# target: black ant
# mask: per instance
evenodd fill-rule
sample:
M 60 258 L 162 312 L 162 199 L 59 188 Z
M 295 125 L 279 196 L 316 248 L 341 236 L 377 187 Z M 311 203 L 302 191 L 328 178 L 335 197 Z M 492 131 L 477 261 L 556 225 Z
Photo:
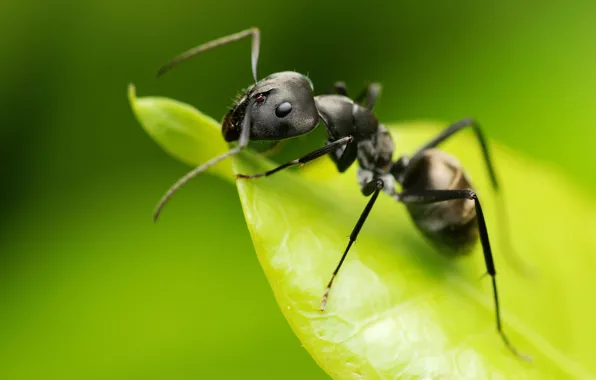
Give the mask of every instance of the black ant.
M 179 63 L 206 50 L 252 36 L 252 71 L 254 82 L 226 114 L 222 123 L 223 138 L 228 142 L 237 141 L 237 145 L 225 153 L 208 161 L 186 174 L 169 189 L 159 203 L 154 214 L 155 221 L 165 204 L 177 190 L 195 176 L 218 162 L 243 150 L 251 139 L 276 142 L 309 133 L 322 121 L 327 130 L 328 139 L 326 145 L 306 155 L 265 172 L 251 175 L 237 174 L 238 179 L 253 179 L 271 175 L 285 168 L 306 163 L 328 154 L 340 172 L 344 172 L 357 160 L 359 165 L 358 180 L 363 195 L 371 197 L 357 221 L 344 252 L 330 279 L 321 301 L 320 310 L 324 310 L 335 278 L 382 190 L 399 202 L 405 204 L 416 226 L 431 242 L 456 254 L 468 254 L 479 238 L 482 245 L 487 272 L 491 276 L 497 329 L 507 348 L 519 358 L 529 359 L 513 346 L 503 331 L 496 280 L 496 271 L 483 212 L 480 202 L 460 164 L 455 157 L 436 149 L 438 145 L 464 128 L 472 128 L 480 145 L 494 191 L 498 191 L 499 187 L 486 141 L 478 123 L 472 119 L 464 119 L 451 125 L 409 157 L 405 155 L 393 162 L 394 143 L 386 127 L 378 122 L 372 111 L 380 90 L 380 84 L 372 83 L 355 101 L 348 97 L 345 85 L 341 81 L 334 84 L 334 94 L 314 96 L 312 81 L 301 73 L 287 71 L 273 74 L 259 81 L 256 76 L 260 44 L 260 32 L 256 27 L 205 43 L 183 53 L 161 68 L 157 75 L 163 74 Z M 403 187 L 401 192 L 396 191 L 396 183 Z

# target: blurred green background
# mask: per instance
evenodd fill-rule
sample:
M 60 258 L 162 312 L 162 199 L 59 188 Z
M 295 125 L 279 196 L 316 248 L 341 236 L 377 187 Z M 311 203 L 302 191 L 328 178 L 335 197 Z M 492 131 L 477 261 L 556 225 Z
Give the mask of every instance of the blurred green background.
M 478 117 L 490 137 L 569 172 L 569 180 L 595 191 L 596 63 L 596 2 L 585 0 L 549 5 L 539 1 L 483 3 L 472 1 L 401 1 L 255 2 L 160 0 L 137 1 L 31 1 L 4 0 L 0 6 L 0 104 L 2 108 L 0 136 L 0 373 L 1 379 L 323 379 L 327 378 L 294 337 L 278 309 L 255 256 L 234 187 L 214 177 L 202 176 L 177 195 L 156 226 L 150 220 L 157 199 L 188 168 L 164 154 L 134 120 L 126 98 L 126 84 L 134 81 L 139 95 L 165 95 L 189 102 L 219 120 L 237 91 L 251 82 L 247 41 L 203 55 L 157 81 L 155 70 L 174 55 L 194 45 L 254 25 L 262 28 L 260 75 L 283 70 L 307 72 L 321 93 L 340 78 L 356 93 L 369 80 L 381 81 L 385 89 L 375 111 L 384 122 L 419 119 L 454 121 L 468 115 Z M 525 196 L 538 189 L 525 189 Z

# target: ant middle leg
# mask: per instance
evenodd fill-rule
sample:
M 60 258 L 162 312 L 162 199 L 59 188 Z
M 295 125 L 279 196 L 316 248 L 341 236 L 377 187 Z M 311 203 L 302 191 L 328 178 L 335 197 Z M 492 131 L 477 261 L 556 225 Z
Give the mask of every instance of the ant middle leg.
M 336 268 L 332 274 L 330 281 L 329 281 L 321 301 L 320 310 L 324 312 L 332 285 L 351 247 L 356 240 L 360 231 L 361 230 L 375 203 L 381 190 L 384 188 L 384 184 L 383 180 L 377 178 L 369 182 L 362 187 L 362 193 L 366 196 L 373 195 L 365 207 L 351 233 L 349 242 Z
M 505 334 L 503 330 L 500 310 L 500 306 L 496 280 L 496 270 L 493 257 L 487 228 L 483 212 L 477 196 L 472 190 L 414 190 L 410 191 L 406 190 L 398 195 L 397 200 L 405 204 L 428 204 L 452 200 L 463 199 L 469 199 L 474 201 L 479 233 L 487 272 L 491 276 L 493 292 L 497 330 L 507 348 L 516 356 L 527 361 L 531 361 L 531 358 L 519 352 L 512 344 Z

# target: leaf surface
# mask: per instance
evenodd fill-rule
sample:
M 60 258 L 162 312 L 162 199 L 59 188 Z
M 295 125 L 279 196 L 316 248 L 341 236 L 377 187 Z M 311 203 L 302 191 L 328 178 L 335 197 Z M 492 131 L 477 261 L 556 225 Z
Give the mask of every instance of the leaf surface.
M 516 347 L 534 358 L 532 364 L 518 360 L 507 351 L 496 331 L 490 281 L 480 276 L 486 272 L 479 245 L 471 255 L 453 259 L 432 247 L 414 227 L 404 206 L 382 194 L 334 283 L 325 313 L 318 311 L 322 294 L 348 240 L 348 236 L 367 201 L 359 192 L 354 168 L 343 174 L 337 173 L 327 157 L 299 169 L 290 169 L 260 180 L 235 180 L 233 173 L 255 173 L 274 166 L 273 162 L 249 151 L 214 167 L 211 172 L 236 184 L 256 252 L 283 314 L 309 353 L 335 379 L 445 378 L 449 379 L 516 378 L 550 379 L 593 378 L 596 371 L 592 347 L 596 339 L 596 311 L 592 302 L 596 279 L 591 270 L 596 267 L 596 216 L 594 200 L 571 183 L 562 172 L 490 142 L 507 203 L 495 203 L 478 145 L 471 134 L 463 133 L 440 147 L 459 157 L 473 180 L 485 211 L 496 263 L 505 330 Z M 132 85 L 128 90 L 132 108 L 142 126 L 168 153 L 195 166 L 227 150 L 217 123 L 190 106 L 165 98 L 136 98 Z M 445 126 L 430 121 L 391 125 L 397 153 L 410 154 Z M 497 207 L 505 207 L 510 217 L 509 232 L 517 254 L 530 266 L 530 274 L 519 273 L 504 257 L 503 231 L 496 217 Z

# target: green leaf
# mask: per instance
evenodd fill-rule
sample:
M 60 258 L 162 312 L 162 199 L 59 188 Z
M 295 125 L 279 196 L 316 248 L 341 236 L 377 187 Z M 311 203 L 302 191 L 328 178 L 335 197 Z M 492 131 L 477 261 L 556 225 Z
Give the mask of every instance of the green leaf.
M 596 210 L 593 199 L 572 184 L 560 170 L 539 163 L 491 142 L 492 149 L 506 196 L 510 231 L 516 252 L 532 269 L 531 275 L 522 275 L 511 266 L 502 253 L 505 248 L 495 214 L 499 204 L 495 202 L 476 141 L 466 132 L 441 146 L 460 159 L 473 179 L 485 211 L 495 257 L 505 330 L 516 347 L 534 358 L 531 364 L 515 358 L 505 347 L 496 331 L 490 281 L 480 276 L 486 271 L 479 246 L 470 256 L 452 259 L 433 248 L 414 227 L 404 207 L 382 194 L 335 281 L 325 313 L 318 311 L 321 296 L 348 240 L 348 236 L 367 201 L 359 192 L 354 168 L 343 174 L 337 173 L 328 159 L 324 158 L 299 170 L 288 170 L 263 179 L 236 182 L 256 252 L 282 312 L 305 347 L 322 368 L 336 379 L 415 378 L 533 378 L 538 379 L 593 378 L 596 368 L 592 353 L 596 335 L 596 309 L 591 302 L 596 283 L 592 270 L 596 265 Z M 130 101 L 138 119 L 151 136 L 171 154 L 185 162 L 196 165 L 227 149 L 221 138 L 218 124 L 189 106 L 164 98 L 136 98 L 130 90 Z M 445 125 L 427 122 L 392 125 L 397 153 L 409 154 Z M 253 173 L 274 166 L 272 162 L 251 152 L 245 152 L 233 159 L 234 172 Z M 213 172 L 233 183 L 234 177 L 229 167 Z
M 219 126 L 213 119 L 199 112 L 191 106 L 177 101 L 160 97 L 145 97 L 137 100 L 134 85 L 130 84 L 128 90 L 129 101 L 137 118 L 148 134 L 169 154 L 185 163 L 192 165 L 205 161 L 205 158 L 212 157 L 219 154 L 227 149 L 227 145 L 222 138 Z M 219 175 L 233 178 L 233 173 L 229 162 L 222 162 L 212 167 L 210 171 Z

